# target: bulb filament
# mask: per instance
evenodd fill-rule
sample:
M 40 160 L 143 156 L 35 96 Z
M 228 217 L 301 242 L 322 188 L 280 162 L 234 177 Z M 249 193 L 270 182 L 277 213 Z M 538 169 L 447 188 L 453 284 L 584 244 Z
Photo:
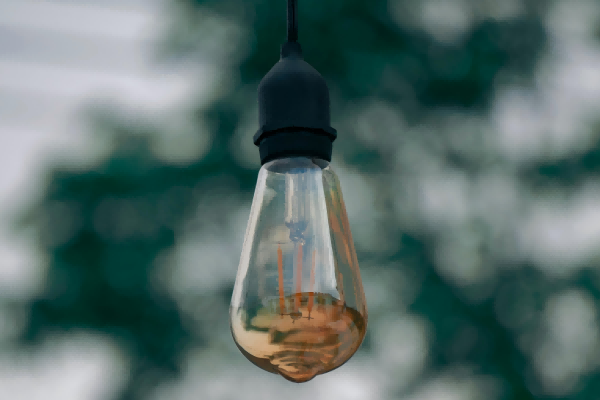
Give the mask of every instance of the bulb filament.
M 294 305 L 294 313 L 289 315 L 295 320 L 302 317 L 302 313 L 299 311 L 302 294 L 302 274 L 303 252 L 303 245 L 301 241 L 298 244 L 297 267 L 296 270 L 296 291 Z
M 311 314 L 314 303 L 314 293 L 315 277 L 316 255 L 316 250 L 313 250 L 312 259 L 312 264 L 310 277 L 309 298 L 308 303 L 308 307 L 307 305 L 309 316 L 308 314 L 308 319 L 312 318 L 311 317 Z
M 278 247 L 278 276 L 279 296 L 280 316 L 289 315 L 294 321 L 302 317 L 302 313 L 300 309 L 303 294 L 302 289 L 302 275 L 303 253 L 303 243 L 299 241 L 298 246 L 297 262 L 296 271 L 296 292 L 294 296 L 294 311 L 288 314 L 286 312 L 284 283 L 283 272 L 283 254 L 280 244 Z M 307 308 L 309 321 L 311 318 L 311 314 L 314 307 L 314 293 L 315 279 L 316 257 L 316 250 L 313 250 L 312 257 L 312 262 L 310 274 L 310 283 L 308 295 L 308 301 Z
M 284 290 L 283 279 L 283 256 L 281 246 L 278 246 L 278 274 L 279 292 L 280 314 L 283 316 L 286 312 L 284 296 L 285 296 Z

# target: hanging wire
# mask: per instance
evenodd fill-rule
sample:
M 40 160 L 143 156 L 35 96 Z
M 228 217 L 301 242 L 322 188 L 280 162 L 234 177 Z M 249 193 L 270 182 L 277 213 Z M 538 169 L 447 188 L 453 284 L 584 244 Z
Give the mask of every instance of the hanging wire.
M 288 42 L 298 42 L 298 0 L 288 0 Z

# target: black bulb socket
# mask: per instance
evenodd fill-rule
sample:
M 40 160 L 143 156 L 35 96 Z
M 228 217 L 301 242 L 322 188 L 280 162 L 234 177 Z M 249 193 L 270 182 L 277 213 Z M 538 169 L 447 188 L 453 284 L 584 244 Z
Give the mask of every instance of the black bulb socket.
M 254 137 L 254 143 L 258 146 L 262 164 L 281 158 L 303 156 L 331 161 L 333 144 L 337 136 L 336 130 L 331 127 L 329 90 L 325 80 L 314 68 L 303 59 L 301 46 L 296 42 L 287 42 L 282 47 L 280 60 L 261 81 L 258 90 L 260 128 Z

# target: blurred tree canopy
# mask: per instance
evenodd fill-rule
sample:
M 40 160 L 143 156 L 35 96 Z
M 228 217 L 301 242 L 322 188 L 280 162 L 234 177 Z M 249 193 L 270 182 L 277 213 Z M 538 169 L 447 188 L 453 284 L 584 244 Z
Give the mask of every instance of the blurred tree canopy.
M 232 142 L 249 114 L 255 112 L 255 91 L 260 80 L 277 61 L 285 32 L 285 0 L 174 0 L 171 8 L 173 24 L 161 47 L 161 56 L 175 61 L 185 59 L 211 63 L 222 70 L 222 83 L 210 102 L 196 105 L 191 112 L 200 134 L 212 137 L 209 153 L 185 165 L 174 165 L 158 158 L 151 149 L 157 128 L 106 114 L 96 122 L 99 131 L 109 131 L 114 137 L 114 149 L 103 161 L 82 171 L 56 167 L 50 173 L 43 197 L 22 222 L 36 228 L 39 246 L 47 258 L 48 267 L 44 293 L 27 304 L 30 312 L 22 343 L 34 346 L 47 333 L 84 329 L 108 334 L 120 343 L 133 360 L 133 371 L 120 400 L 142 399 L 160 383 L 180 375 L 183 356 L 193 347 L 207 345 L 207 332 L 183 310 L 156 272 L 161 256 L 175 245 L 197 212 L 197 205 L 210 197 L 217 186 L 221 193 L 239 195 L 248 204 L 252 195 L 258 170 L 241 163 Z M 500 162 L 484 155 L 476 157 L 458 151 L 436 132 L 415 138 L 415 130 L 384 132 L 370 139 L 382 142 L 380 146 L 370 145 L 355 126 L 344 122 L 353 111 L 374 102 L 387 105 L 401 114 L 406 127 L 415 127 L 447 111 L 485 117 L 499 85 L 530 85 L 535 67 L 544 51 L 547 39 L 543 18 L 546 2 L 529 0 L 523 2 L 523 12 L 509 19 L 476 18 L 456 40 L 441 40 L 416 23 L 408 24 L 417 2 L 406 0 L 301 0 L 300 5 L 300 39 L 307 61 L 323 74 L 331 86 L 334 125 L 343 126 L 333 157 L 355 173 L 367 176 L 378 188 L 374 195 L 381 215 L 378 226 L 392 246 L 381 252 L 358 246 L 360 261 L 374 270 L 398 269 L 419 288 L 408 309 L 429 322 L 432 338 L 426 369 L 412 385 L 398 389 L 398 396 L 409 393 L 427 378 L 453 365 L 475 365 L 478 373 L 494 376 L 502 383 L 498 399 L 544 399 L 530 366 L 530 356 L 520 340 L 520 333 L 540 324 L 539 318 L 523 318 L 524 305 L 539 311 L 550 294 L 561 288 L 584 287 L 598 300 L 600 293 L 592 267 L 564 280 L 547 277 L 532 264 L 499 270 L 494 279 L 465 286 L 441 274 L 435 254 L 440 240 L 440 230 L 396 213 L 393 203 L 405 200 L 389 186 L 412 186 L 414 169 L 399 175 L 394 169 L 399 145 L 419 141 L 436 148 L 442 165 L 476 177 L 484 164 Z M 518 174 L 533 187 L 558 184 L 569 185 L 599 171 L 600 143 L 587 151 L 558 161 L 526 166 Z M 593 399 L 600 393 L 600 377 L 592 373 L 583 377 L 578 388 L 565 399 Z M 487 221 L 474 217 L 468 228 L 483 238 L 492 234 Z M 494 250 L 482 243 L 480 253 L 490 269 L 495 269 Z M 219 288 L 223 305 L 228 303 L 234 276 L 226 287 Z M 201 221 L 193 229 L 212 229 Z M 462 3 L 474 9 L 480 6 L 475 1 Z M 497 315 L 509 315 L 510 322 L 502 321 Z M 250 130 L 244 139 L 251 141 L 254 130 Z M 209 301 L 199 293 L 197 302 Z M 370 335 L 363 348 L 369 350 Z M 376 320 L 378 310 L 370 310 Z

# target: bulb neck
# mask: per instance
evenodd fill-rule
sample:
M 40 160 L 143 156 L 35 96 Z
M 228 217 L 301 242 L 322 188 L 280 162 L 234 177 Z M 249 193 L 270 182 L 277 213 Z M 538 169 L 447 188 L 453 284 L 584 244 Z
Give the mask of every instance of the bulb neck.
M 300 129 L 291 128 L 293 129 L 284 129 L 272 132 L 270 134 L 263 136 L 258 145 L 261 161 L 263 165 L 271 161 L 282 158 L 299 157 L 318 158 L 330 162 L 332 157 L 333 146 L 333 142 L 330 136 L 318 130 Z

